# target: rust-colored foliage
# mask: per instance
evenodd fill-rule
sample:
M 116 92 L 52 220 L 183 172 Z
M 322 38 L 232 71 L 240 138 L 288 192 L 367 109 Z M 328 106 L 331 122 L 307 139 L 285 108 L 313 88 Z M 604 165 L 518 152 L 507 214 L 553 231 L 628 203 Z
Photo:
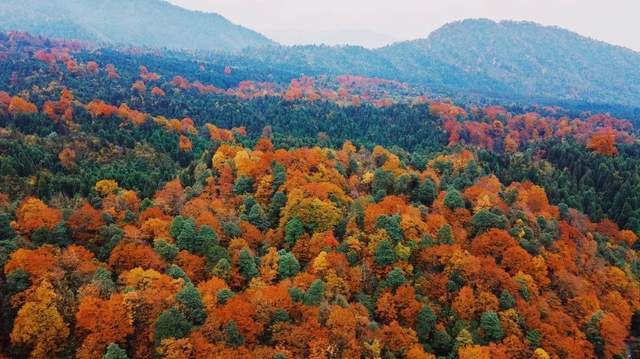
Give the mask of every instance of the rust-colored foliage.
M 295 108 L 307 106 L 306 101 L 329 100 L 342 107 L 363 105 L 356 113 L 408 100 L 395 92 L 408 86 L 392 81 L 354 76 L 296 78 L 285 84 L 244 81 L 224 89 L 197 81 L 198 75 L 155 74 L 142 65 L 136 72 L 120 64 L 125 84 L 114 66 L 73 58 L 79 45 L 51 42 L 46 49 L 30 43 L 26 34 L 9 34 L 8 49 L 0 48 L 0 60 L 18 50 L 15 43 L 32 47 L 28 56 L 42 73 L 60 74 L 49 86 L 11 94 L 0 91 L 0 115 L 9 124 L 0 130 L 0 138 L 24 142 L 26 150 L 47 150 L 54 160 L 50 171 L 37 169 L 15 192 L 0 193 L 0 219 L 11 226 L 2 231 L 3 299 L 8 313 L 16 314 L 3 337 L 8 354 L 38 358 L 75 355 L 80 358 L 101 357 L 113 342 L 134 358 L 373 358 L 392 357 L 416 359 L 443 357 L 478 358 L 576 358 L 624 356 L 632 317 L 640 308 L 640 290 L 634 265 L 638 260 L 637 233 L 606 218 L 595 223 L 579 211 L 557 206 L 558 194 L 529 181 L 504 183 L 487 171 L 501 162 L 482 164 L 485 148 L 517 168 L 527 159 L 544 173 L 553 166 L 543 150 L 522 156 L 520 150 L 546 147 L 548 139 L 577 143 L 606 156 L 616 155 L 618 144 L 635 142 L 632 124 L 603 114 L 577 119 L 555 116 L 551 109 L 540 108 L 540 113 L 512 113 L 501 107 L 458 106 L 446 100 L 414 99 L 428 119 L 447 132 L 450 149 L 422 157 L 396 149 L 353 145 L 333 146 L 340 135 L 334 128 L 309 135 L 319 143 L 316 147 L 282 148 L 298 139 L 284 137 L 267 126 L 258 140 L 255 126 L 224 129 L 211 124 L 203 113 L 183 114 L 190 106 L 174 108 L 175 101 L 205 94 L 234 98 L 233 103 L 273 95 L 263 101 L 296 101 Z M 116 106 L 97 99 L 84 104 L 61 86 L 79 81 L 120 86 Z M 176 177 L 131 175 L 121 161 L 176 171 Z M 58 137 L 20 132 L 20 123 L 42 120 L 58 133 Z M 240 72 L 227 65 L 223 74 L 235 82 Z M 23 86 L 19 74 L 7 79 L 12 88 Z M 194 63 L 205 76 L 214 65 Z M 107 141 L 112 129 L 127 136 Z M 7 175 L 7 192 L 19 178 Z M 94 125 L 104 137 L 84 132 Z M 70 195 L 76 183 L 66 177 L 80 178 L 78 191 Z M 104 171 L 93 172 L 93 164 L 110 166 Z M 161 153 L 166 144 L 175 151 Z M 154 108 L 153 115 L 140 109 Z M 172 138 L 178 143 L 159 143 Z
M 89 203 L 85 203 L 79 208 L 68 218 L 67 223 L 68 226 L 71 230 L 74 237 L 80 240 L 87 240 L 95 236 L 100 228 L 104 223 L 101 212 L 93 208 Z
M 77 357 L 82 358 L 90 358 L 97 353 L 103 352 L 110 343 L 123 343 L 126 337 L 133 332 L 132 318 L 125 303 L 123 294 L 114 294 L 107 300 L 105 300 L 91 296 L 84 297 L 80 302 L 76 316 L 76 328 L 80 330 L 84 333 L 87 333 L 77 353 Z
M 10 102 L 8 108 L 9 113 L 15 116 L 17 115 L 30 114 L 36 113 L 38 110 L 36 105 L 18 96 L 12 97 Z
M 52 229 L 61 222 L 62 216 L 61 212 L 57 209 L 48 207 L 45 203 L 38 199 L 33 197 L 29 197 L 24 200 L 16 212 L 17 226 L 18 230 L 24 233 L 29 233 L 35 230 L 43 228 Z
M 603 155 L 610 156 L 614 156 L 618 154 L 618 150 L 616 146 L 616 137 L 615 133 L 612 129 L 608 128 L 599 131 L 593 134 L 590 138 L 587 144 L 587 148 Z
M 138 267 L 149 269 L 162 270 L 166 265 L 162 260 L 153 250 L 149 245 L 141 243 L 119 243 L 113 250 L 108 262 L 111 268 L 118 273 Z
M 59 153 L 58 157 L 60 161 L 61 165 L 67 169 L 72 169 L 75 165 L 76 154 L 74 150 L 70 148 L 65 148 Z

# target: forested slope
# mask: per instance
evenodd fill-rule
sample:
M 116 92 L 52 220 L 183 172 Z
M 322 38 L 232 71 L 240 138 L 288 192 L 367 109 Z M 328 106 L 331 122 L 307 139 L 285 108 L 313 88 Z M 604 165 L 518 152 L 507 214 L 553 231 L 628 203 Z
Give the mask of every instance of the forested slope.
M 242 68 L 193 58 L 88 47 L 78 42 L 51 41 L 11 32 L 0 40 L 0 298 L 2 321 L 0 354 L 8 357 L 151 358 L 401 358 L 561 358 L 620 357 L 637 351 L 640 326 L 638 144 L 634 123 L 610 115 L 539 106 L 457 104 L 429 97 L 398 81 L 352 76 L 299 77 L 251 62 Z
M 275 44 L 270 40 L 253 30 L 233 24 L 220 15 L 187 10 L 162 0 L 6 0 L 0 3 L 0 29 L 26 31 L 34 34 L 57 38 L 75 39 L 110 44 L 120 44 L 134 46 L 197 50 L 221 50 L 232 51 L 252 46 L 257 47 Z

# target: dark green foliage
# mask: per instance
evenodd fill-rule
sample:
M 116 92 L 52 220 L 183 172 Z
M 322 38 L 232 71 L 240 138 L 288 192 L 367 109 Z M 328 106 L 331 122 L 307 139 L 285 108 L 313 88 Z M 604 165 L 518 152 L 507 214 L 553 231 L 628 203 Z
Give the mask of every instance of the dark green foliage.
M 187 218 L 182 224 L 181 230 L 176 239 L 176 243 L 177 247 L 181 250 L 186 250 L 193 253 L 199 253 L 201 246 L 200 239 L 197 234 L 196 229 L 195 223 L 192 218 Z
M 127 223 L 131 224 L 136 222 L 137 220 L 138 219 L 136 214 L 131 211 L 132 210 L 127 209 L 125 212 L 124 221 Z
M 170 226 L 170 233 L 172 237 L 177 239 L 177 238 L 180 234 L 187 219 L 184 217 L 179 215 L 174 218 Z
M 513 297 L 507 290 L 503 290 L 501 294 L 500 293 L 499 301 L 501 309 L 506 310 L 514 307 L 516 303 L 515 304 L 515 300 Z
M 459 290 L 464 286 L 466 282 L 465 280 L 460 273 L 459 269 L 454 269 L 450 275 L 447 284 L 447 289 L 451 292 L 455 292 Z
M 587 339 L 593 344 L 596 355 L 601 358 L 604 357 L 604 351 L 605 341 L 600 332 L 600 321 L 603 315 L 603 311 L 598 311 L 593 314 L 591 318 L 585 325 L 584 331 Z
M 437 354 L 444 355 L 448 354 L 451 350 L 453 344 L 453 340 L 449 334 L 444 330 L 439 330 L 434 333 L 431 341 L 431 345 Z
M 290 219 L 285 228 L 285 241 L 290 247 L 294 247 L 293 246 L 299 237 L 305 233 L 304 226 L 298 217 L 294 217 Z
M 464 199 L 459 191 L 454 188 L 448 188 L 447 193 L 444 198 L 444 203 L 446 206 L 452 210 L 454 210 L 458 208 L 463 208 L 465 207 L 465 203 Z
M 412 175 L 406 174 L 401 174 L 397 179 L 394 185 L 394 193 L 399 194 L 403 194 L 408 195 L 412 194 L 412 193 L 417 186 L 418 179 L 417 175 L 413 174 Z
M 401 218 L 398 214 L 390 216 L 381 216 L 377 218 L 376 223 L 376 227 L 379 228 L 384 229 L 394 244 L 401 242 L 404 238 L 404 234 L 402 228 L 400 224 Z
M 393 173 L 379 168 L 375 170 L 373 179 L 371 185 L 371 191 L 375 194 L 381 191 L 388 195 L 394 193 L 394 184 L 395 178 Z
M 305 305 L 318 305 L 324 300 L 324 296 L 325 284 L 322 280 L 318 279 L 311 283 L 311 284 L 307 291 L 304 294 L 302 300 Z
M 640 337 L 640 310 L 636 310 L 633 314 L 631 320 L 630 328 L 630 332 L 632 336 Z
M 289 314 L 286 310 L 279 308 L 280 309 L 276 309 L 271 318 L 271 323 L 284 322 L 290 322 L 291 318 Z
M 253 192 L 253 187 L 254 183 L 253 178 L 244 176 L 241 176 L 236 179 L 233 190 L 235 194 L 240 195 Z
M 10 225 L 11 219 L 7 214 L 1 213 L 0 214 L 0 241 L 9 240 L 15 237 L 16 233 L 15 232 Z
M 116 285 L 112 278 L 112 273 L 103 267 L 99 267 L 95 272 L 90 282 L 95 285 L 98 289 L 102 297 L 107 297 L 113 293 L 116 289 Z
M 198 232 L 198 238 L 197 242 L 204 248 L 210 245 L 214 245 L 218 244 L 218 239 L 217 235 L 214 230 L 207 225 L 202 225 Z
M 451 225 L 447 224 L 445 224 L 438 230 L 437 235 L 438 242 L 441 244 L 448 244 L 450 245 L 454 243 Z
M 242 233 L 242 231 L 238 223 L 234 221 L 227 221 L 222 220 L 220 223 L 224 235 L 230 238 L 236 238 L 241 237 Z
M 247 195 L 244 200 L 243 203 L 244 210 L 243 208 L 244 215 L 247 215 L 252 207 L 256 204 L 257 204 L 257 201 L 251 195 Z
M 209 243 L 205 246 L 203 255 L 204 255 L 209 265 L 212 266 L 216 265 L 221 259 L 225 259 L 228 263 L 230 260 L 230 256 L 226 248 L 216 244 Z
M 232 298 L 235 294 L 234 292 L 226 288 L 225 288 L 218 291 L 217 296 L 217 302 L 222 305 L 224 305 L 228 300 Z
M 280 215 L 281 209 L 285 206 L 287 199 L 286 195 L 282 192 L 276 192 L 273 196 L 269 205 L 268 210 L 268 217 L 269 225 L 273 228 L 277 226 L 280 220 Z
M 286 170 L 284 166 L 276 162 L 275 161 L 272 165 L 272 175 L 273 179 L 272 186 L 274 191 L 277 191 L 286 181 Z
M 305 294 L 301 289 L 296 287 L 291 287 L 293 288 L 289 288 L 289 295 L 294 303 L 302 302 L 305 295 Z
M 429 206 L 433 203 L 437 193 L 436 185 L 430 178 L 426 178 L 414 191 L 412 197 L 413 200 L 424 205 Z
M 71 244 L 71 239 L 67 233 L 67 229 L 64 223 L 60 223 L 52 229 L 45 228 L 40 228 L 36 230 L 31 233 L 30 238 L 33 242 L 39 245 L 45 244 L 49 244 L 56 245 L 62 247 L 66 246 Z
M 202 325 L 207 317 L 200 293 L 191 283 L 186 283 L 183 289 L 177 294 L 176 298 L 179 308 L 186 318 L 195 325 Z
M 355 202 L 353 206 L 353 210 L 356 222 L 358 226 L 361 230 L 364 226 L 364 219 L 365 217 L 364 210 L 361 203 L 359 202 Z
M 536 348 L 540 347 L 540 344 L 542 339 L 542 335 L 536 330 L 530 330 L 532 331 L 528 331 L 526 337 L 527 341 L 529 341 L 531 349 L 532 348 Z
M 564 203 L 560 203 L 559 205 L 558 203 L 558 207 L 561 219 L 567 221 L 570 219 L 569 207 Z
M 388 286 L 395 290 L 396 289 L 406 282 L 407 280 L 405 276 L 404 271 L 398 268 L 394 268 L 394 269 L 390 271 L 387 275 L 386 282 Z
M 125 350 L 121 348 L 118 344 L 114 343 L 111 343 L 107 348 L 105 354 L 104 353 L 103 359 L 129 359 L 129 358 Z
M 167 268 L 166 273 L 168 275 L 175 279 L 179 279 L 179 278 L 183 279 L 183 280 L 188 283 L 192 283 L 188 275 L 178 266 L 174 264 L 173 264 Z
M 163 339 L 170 338 L 182 338 L 188 335 L 192 327 L 192 325 L 180 311 L 173 307 L 162 312 L 157 319 L 155 323 L 155 341 L 156 345 L 159 345 Z
M 224 327 L 224 331 L 226 343 L 228 345 L 236 348 L 242 346 L 244 343 L 244 338 L 239 330 L 235 321 L 231 320 Z
M 359 304 L 361 304 L 368 310 L 370 319 L 375 317 L 376 304 L 372 297 L 371 296 L 361 292 L 355 294 L 354 298 L 356 299 Z
M 507 219 L 503 215 L 497 214 L 485 209 L 482 209 L 476 213 L 473 217 L 471 222 L 474 230 L 474 233 L 479 234 L 491 228 L 495 228 L 504 229 L 507 223 Z
M 265 230 L 270 225 L 263 210 L 261 206 L 256 203 L 251 208 L 247 216 L 247 220 L 252 224 L 261 230 Z
M 396 254 L 393 247 L 391 242 L 388 240 L 383 240 L 378 243 L 375 252 L 375 257 L 374 257 L 376 265 L 383 266 L 390 265 L 396 262 Z
M 530 295 L 528 287 L 526 283 L 527 282 L 521 281 L 519 284 L 519 293 L 522 297 L 524 299 L 527 301 L 530 299 Z
M 256 263 L 253 257 L 245 247 L 240 253 L 238 261 L 238 267 L 240 273 L 246 281 L 249 281 L 258 274 Z
M 480 320 L 480 327 L 483 332 L 483 337 L 489 342 L 498 342 L 503 339 L 504 334 L 498 315 L 494 311 L 489 311 L 483 313 Z
M 169 243 L 163 239 L 158 240 L 154 241 L 154 251 L 159 255 L 166 261 L 170 262 L 176 257 L 180 250 L 174 245 Z
M 11 272 L 6 276 L 6 280 L 5 287 L 8 294 L 12 295 L 22 291 L 26 289 L 31 285 L 30 276 L 27 272 L 21 269 L 16 269 Z
M 221 258 L 215 265 L 211 270 L 212 274 L 221 278 L 225 279 L 229 278 L 231 271 L 231 264 L 229 259 L 225 258 Z
M 284 279 L 293 277 L 299 273 L 300 269 L 300 265 L 298 261 L 292 253 L 288 252 L 287 253 L 281 254 L 279 259 L 278 268 L 278 276 L 280 279 Z
M 373 198 L 374 202 L 378 203 L 379 202 L 387 196 L 388 194 L 384 189 L 380 189 L 373 193 Z
M 418 314 L 416 321 L 416 332 L 419 339 L 421 343 L 426 343 L 435 328 L 435 325 L 437 321 L 437 317 L 428 305 L 424 305 L 420 312 Z

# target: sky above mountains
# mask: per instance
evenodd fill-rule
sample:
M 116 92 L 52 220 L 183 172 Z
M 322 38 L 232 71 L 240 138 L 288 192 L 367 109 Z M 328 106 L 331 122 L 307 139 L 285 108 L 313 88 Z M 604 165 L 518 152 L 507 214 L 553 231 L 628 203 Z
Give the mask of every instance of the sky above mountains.
M 449 22 L 469 18 L 487 18 L 495 20 L 526 20 L 548 25 L 556 25 L 596 39 L 640 51 L 640 22 L 636 20 L 640 11 L 640 0 L 484 0 L 395 0 L 391 1 L 371 0 L 167 0 L 172 3 L 190 9 L 219 13 L 234 22 L 260 32 L 276 41 L 286 44 L 326 43 L 331 45 L 347 43 L 371 47 L 378 47 L 394 41 L 424 38 L 432 31 Z

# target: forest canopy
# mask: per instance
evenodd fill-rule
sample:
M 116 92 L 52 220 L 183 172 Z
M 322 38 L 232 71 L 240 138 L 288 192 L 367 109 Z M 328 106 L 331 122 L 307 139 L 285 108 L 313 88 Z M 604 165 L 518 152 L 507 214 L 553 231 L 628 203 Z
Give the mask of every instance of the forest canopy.
M 54 41 L 16 32 L 0 35 L 0 304 L 0 354 L 7 357 L 150 358 L 618 358 L 640 351 L 640 241 L 639 143 L 634 121 L 571 107 L 459 102 L 431 96 L 398 81 L 347 75 L 296 77 L 251 63 L 242 68 L 147 52 L 111 48 L 97 49 L 77 41 Z

